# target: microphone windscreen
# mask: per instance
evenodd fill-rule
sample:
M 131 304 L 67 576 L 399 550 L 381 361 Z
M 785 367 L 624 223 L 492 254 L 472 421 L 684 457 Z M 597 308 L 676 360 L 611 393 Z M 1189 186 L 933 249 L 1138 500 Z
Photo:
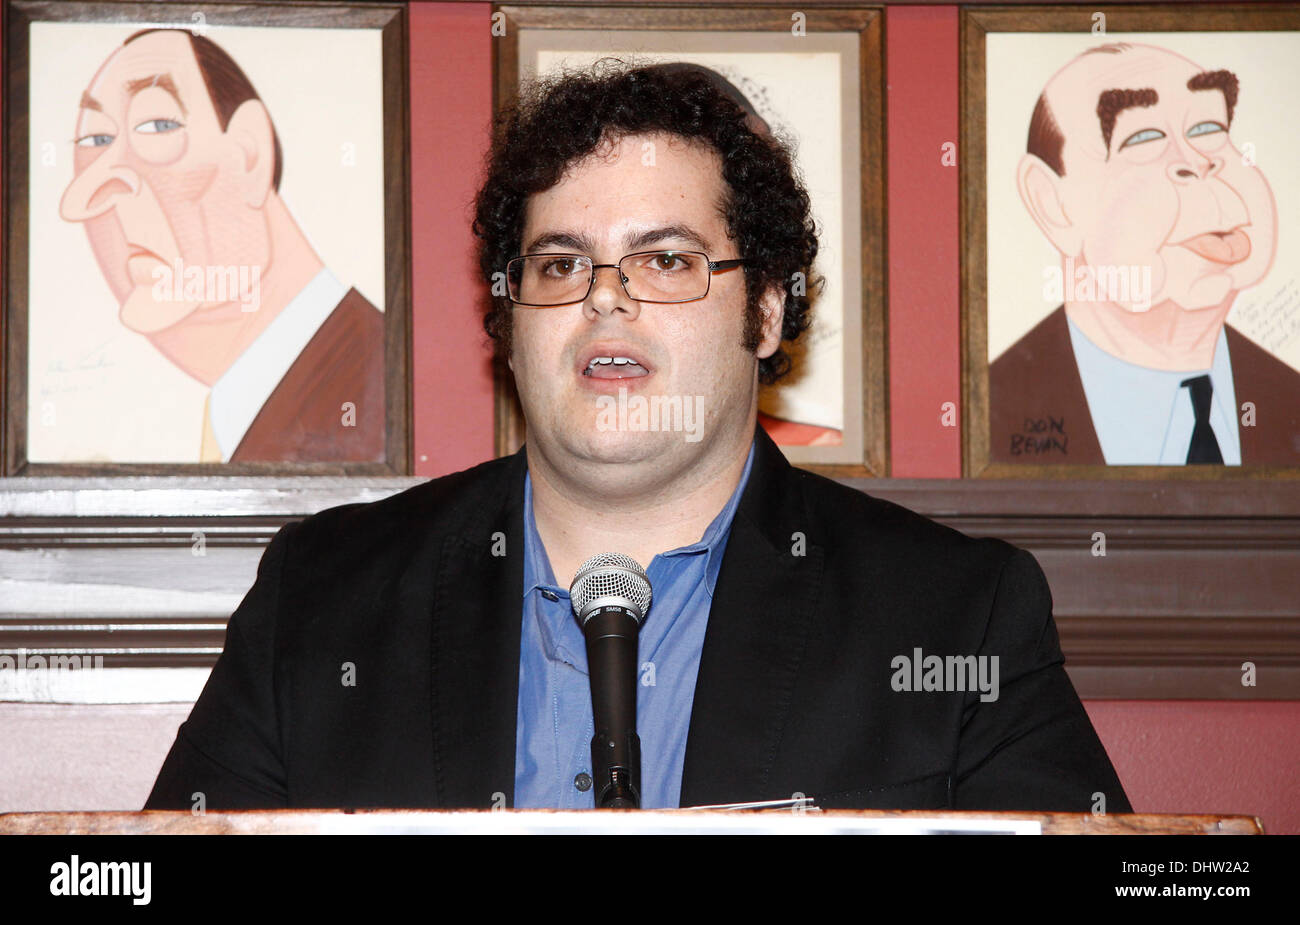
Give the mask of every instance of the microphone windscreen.
M 633 611 L 638 624 L 644 621 L 652 598 L 651 584 L 640 564 L 630 557 L 616 553 L 604 553 L 587 559 L 578 570 L 570 589 L 571 604 L 580 624 L 584 624 L 591 613 L 599 607 L 611 605 L 621 606 Z

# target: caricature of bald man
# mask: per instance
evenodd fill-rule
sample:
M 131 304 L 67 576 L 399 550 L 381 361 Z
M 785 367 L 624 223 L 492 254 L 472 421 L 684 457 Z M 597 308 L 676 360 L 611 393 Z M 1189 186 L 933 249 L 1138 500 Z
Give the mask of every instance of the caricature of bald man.
M 62 218 L 83 223 L 95 258 L 119 306 L 120 322 L 145 337 L 175 365 L 210 389 L 202 419 L 192 425 L 196 462 L 317 461 L 384 461 L 383 315 L 361 295 L 343 286 L 317 255 L 278 194 L 284 159 L 270 115 L 242 70 L 214 41 L 181 30 L 150 29 L 134 34 L 103 63 L 80 99 L 73 176 L 59 206 Z
M 1239 292 L 1263 280 L 1275 259 L 1278 212 L 1262 171 L 1235 145 L 1230 132 L 1240 89 L 1235 75 L 1225 70 L 1207 70 L 1176 54 L 1154 46 L 1111 44 L 1080 54 L 1049 79 L 1031 118 L 1028 148 L 1017 169 L 1017 189 L 1034 222 L 1061 255 L 1061 266 L 1048 268 L 1047 279 L 1058 281 L 1060 306 L 992 363 L 989 382 L 990 450 L 994 462 L 1132 465 L 1241 464 L 1300 465 L 1300 375 L 1224 322 Z

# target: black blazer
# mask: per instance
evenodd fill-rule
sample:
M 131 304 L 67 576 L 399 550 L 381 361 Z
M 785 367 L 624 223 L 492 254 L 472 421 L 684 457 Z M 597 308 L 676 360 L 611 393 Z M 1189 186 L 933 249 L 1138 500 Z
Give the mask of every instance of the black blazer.
M 810 795 L 823 807 L 1090 811 L 1099 792 L 1109 812 L 1131 812 L 1121 785 L 1065 672 L 1046 582 L 1032 555 L 995 539 L 973 539 L 900 507 L 791 466 L 760 428 L 751 474 L 733 523 L 707 626 L 686 747 L 681 806 Z M 145 808 L 189 808 L 200 791 L 209 809 L 299 807 L 484 807 L 513 801 L 522 601 L 524 456 L 523 452 L 425 483 L 383 501 L 333 508 L 281 529 L 265 553 L 254 585 L 230 620 L 224 651 L 160 771 Z M 924 654 L 998 656 L 1000 697 L 982 703 L 979 691 L 896 691 L 894 657 Z

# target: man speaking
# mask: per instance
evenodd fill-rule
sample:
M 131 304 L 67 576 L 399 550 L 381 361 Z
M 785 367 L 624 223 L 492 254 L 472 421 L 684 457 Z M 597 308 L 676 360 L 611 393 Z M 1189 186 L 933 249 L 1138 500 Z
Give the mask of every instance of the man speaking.
M 255 585 L 230 620 L 225 649 L 162 769 L 146 808 L 253 807 L 592 807 L 594 718 L 585 647 L 568 592 L 584 561 L 604 553 L 620 553 L 643 564 L 654 594 L 636 640 L 635 725 L 640 744 L 640 806 L 648 808 L 807 798 L 822 807 L 1130 811 L 1123 789 L 1064 671 L 1046 581 L 1031 555 L 998 540 L 973 540 L 908 511 L 791 466 L 756 424 L 758 383 L 776 381 L 791 365 L 781 345 L 807 328 L 809 305 L 802 292 L 818 248 L 807 197 L 784 146 L 749 129 L 743 109 L 696 69 L 606 64 L 532 85 L 500 125 L 476 208 L 481 268 L 495 298 L 485 324 L 513 372 L 527 423 L 527 446 L 517 454 L 423 484 L 379 503 L 334 508 L 282 529 L 264 555 Z M 701 417 L 689 432 L 675 412 L 690 407 Z M 643 413 L 609 414 L 612 400 Z

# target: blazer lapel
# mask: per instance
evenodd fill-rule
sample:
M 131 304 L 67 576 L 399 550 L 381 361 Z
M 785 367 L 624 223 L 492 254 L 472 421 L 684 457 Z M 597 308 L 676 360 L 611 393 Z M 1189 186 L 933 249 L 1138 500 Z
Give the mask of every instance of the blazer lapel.
M 522 603 L 523 561 L 523 483 L 526 466 L 523 448 L 519 450 L 505 469 L 503 479 L 488 486 L 482 496 L 485 501 L 459 533 L 445 538 L 439 559 L 432 614 L 432 690 L 435 773 L 439 803 L 445 807 L 489 807 L 514 804 L 515 751 Z
M 1074 353 L 1065 308 L 1060 306 L 990 364 L 988 377 L 989 459 L 995 463 L 1017 463 L 1104 464 L 1104 459 Z M 1049 452 L 1041 456 L 1018 454 L 1012 450 L 1024 439 L 1036 437 L 1027 421 L 1060 421 L 1068 439 L 1066 454 Z
M 800 480 L 807 475 L 792 468 L 765 432 L 757 428 L 754 464 L 730 533 L 711 608 L 696 685 L 685 757 L 680 803 L 687 806 L 791 796 L 768 792 L 767 783 L 786 724 L 807 638 L 821 590 L 823 553 L 803 502 Z M 797 547 L 801 535 L 807 547 Z

